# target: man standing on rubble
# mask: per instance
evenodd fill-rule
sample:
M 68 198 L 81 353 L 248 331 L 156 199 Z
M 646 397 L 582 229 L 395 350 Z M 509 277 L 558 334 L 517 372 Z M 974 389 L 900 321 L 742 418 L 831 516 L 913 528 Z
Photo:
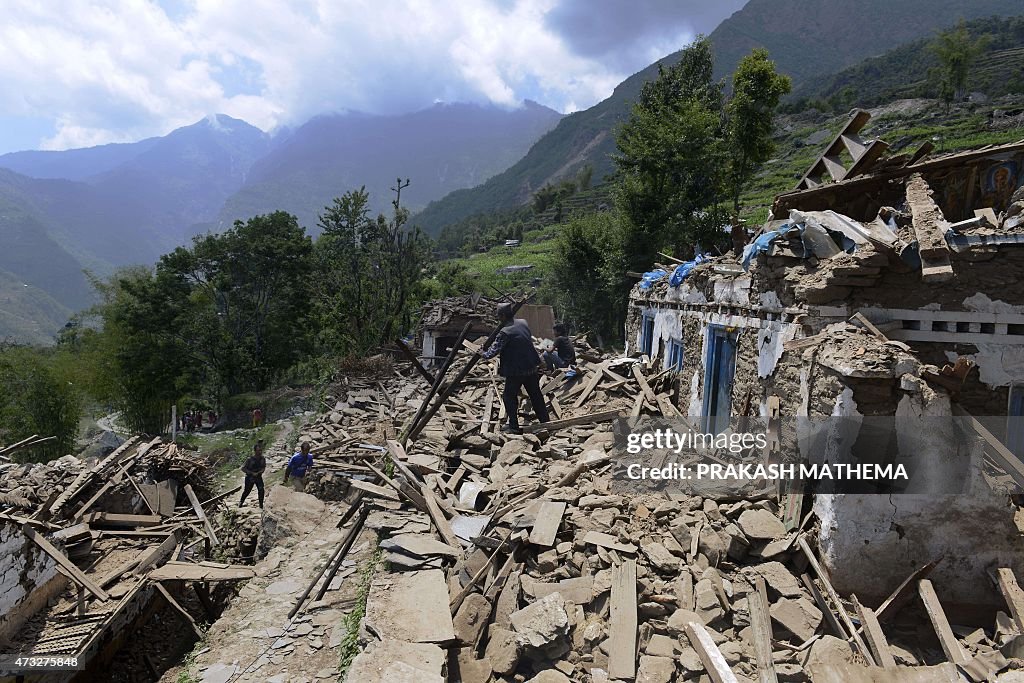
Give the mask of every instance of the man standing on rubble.
M 239 507 L 243 506 L 247 497 L 254 486 L 256 486 L 259 505 L 262 510 L 264 503 L 264 484 L 262 475 L 266 468 L 266 460 L 263 454 L 263 441 L 259 440 L 254 446 L 253 454 L 246 459 L 241 468 L 245 475 L 243 492 L 240 500 Z
M 292 479 L 292 486 L 295 491 L 302 492 L 305 487 L 306 477 L 313 464 L 313 457 L 310 451 L 310 443 L 307 441 L 302 441 L 299 452 L 295 453 L 289 461 L 284 476 L 284 482 L 288 484 L 290 476 Z
M 508 421 L 502 431 L 510 433 L 521 433 L 518 421 L 518 400 L 520 387 L 525 387 L 539 422 L 546 423 L 549 419 L 543 395 L 540 390 L 538 370 L 542 360 L 533 344 L 532 334 L 525 320 L 514 318 L 513 307 L 508 303 L 503 303 L 497 307 L 497 316 L 502 326 L 495 340 L 489 348 L 481 352 L 483 359 L 490 359 L 500 354 L 498 373 L 506 379 L 502 397 Z
M 568 336 L 568 331 L 567 327 L 564 323 L 558 322 L 552 327 L 556 337 L 553 344 L 553 349 L 544 353 L 543 357 L 549 371 L 558 368 L 564 368 L 574 365 L 576 361 L 575 351 L 571 341 Z

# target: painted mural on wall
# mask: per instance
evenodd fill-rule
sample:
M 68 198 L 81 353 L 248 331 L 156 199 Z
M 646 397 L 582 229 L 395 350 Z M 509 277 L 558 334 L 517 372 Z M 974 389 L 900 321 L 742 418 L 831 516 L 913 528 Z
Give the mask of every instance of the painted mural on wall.
M 981 176 L 981 207 L 991 207 L 998 213 L 1007 209 L 1011 196 L 1020 184 L 1019 171 L 1019 163 L 1017 159 L 996 162 L 987 168 Z

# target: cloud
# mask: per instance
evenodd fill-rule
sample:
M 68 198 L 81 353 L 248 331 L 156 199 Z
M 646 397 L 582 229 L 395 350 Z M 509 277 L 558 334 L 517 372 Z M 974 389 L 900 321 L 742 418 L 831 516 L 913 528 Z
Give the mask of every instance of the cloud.
M 687 1 L 691 8 L 681 11 L 677 1 L 653 0 L 637 3 L 609 0 L 482 0 L 458 2 L 447 0 L 71 0 L 59 3 L 7 0 L 0 30 L 0 120 L 46 120 L 56 132 L 43 140 L 25 140 L 21 147 L 67 148 L 162 134 L 214 112 L 226 113 L 265 129 L 298 124 L 318 113 L 347 110 L 393 114 L 425 107 L 438 100 L 490 102 L 513 107 L 527 97 L 564 112 L 591 105 L 604 98 L 625 77 L 681 45 L 694 32 L 726 12 L 720 3 Z

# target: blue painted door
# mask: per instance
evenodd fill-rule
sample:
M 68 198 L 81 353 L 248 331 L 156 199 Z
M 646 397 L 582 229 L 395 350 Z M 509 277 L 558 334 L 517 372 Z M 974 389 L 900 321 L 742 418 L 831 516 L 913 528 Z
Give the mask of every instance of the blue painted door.
M 1009 395 L 1005 445 L 1009 450 L 1024 461 L 1024 384 L 1015 384 L 1010 386 Z
M 713 325 L 708 328 L 709 335 L 705 367 L 703 408 L 704 422 L 703 428 L 705 432 L 717 434 L 726 429 L 729 423 L 731 404 L 731 396 L 735 365 L 736 335 L 721 326 Z

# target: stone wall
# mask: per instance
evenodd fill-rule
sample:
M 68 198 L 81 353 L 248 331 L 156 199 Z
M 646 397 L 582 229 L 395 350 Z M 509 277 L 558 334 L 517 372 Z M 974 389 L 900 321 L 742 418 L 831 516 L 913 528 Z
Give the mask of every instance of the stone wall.
M 0 521 L 0 642 L 5 641 L 11 634 L 16 633 L 27 619 L 63 590 L 66 580 L 63 575 L 58 573 L 56 561 L 25 536 L 18 525 L 7 521 Z

